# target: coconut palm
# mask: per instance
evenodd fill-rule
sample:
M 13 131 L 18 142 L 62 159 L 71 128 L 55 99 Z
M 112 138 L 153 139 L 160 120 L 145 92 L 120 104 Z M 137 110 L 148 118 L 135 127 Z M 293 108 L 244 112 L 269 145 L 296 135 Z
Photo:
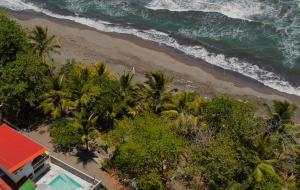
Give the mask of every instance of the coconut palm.
M 119 81 L 120 90 L 122 93 L 127 94 L 129 90 L 130 91 L 136 89 L 135 87 L 136 87 L 133 83 L 133 79 L 134 75 L 133 73 L 124 71 L 124 73 L 120 76 Z
M 70 89 L 70 92 L 72 95 L 73 106 L 79 109 L 86 106 L 95 99 L 96 96 L 100 95 L 100 86 L 96 85 L 95 84 L 95 79 L 96 75 L 92 72 L 92 68 L 90 67 L 81 68 L 83 67 L 74 66 L 76 67 L 70 70 L 72 73 L 69 75 L 70 79 L 68 85 Z
M 273 166 L 273 164 L 277 163 L 277 160 L 261 160 L 259 158 L 254 169 L 252 175 L 249 176 L 250 183 L 250 187 L 247 189 L 254 189 L 254 186 L 258 183 L 262 182 L 264 179 L 268 179 L 268 175 L 269 177 L 271 176 L 276 178 L 280 178 L 277 173 Z
M 47 79 L 45 82 L 50 90 L 42 95 L 42 101 L 39 107 L 40 108 L 42 109 L 45 114 L 50 114 L 53 119 L 56 119 L 61 117 L 66 113 L 68 106 L 70 106 L 69 94 L 65 88 L 64 81 L 64 75 L 61 75 L 50 79 Z
M 272 121 L 273 122 L 277 122 L 283 124 L 293 124 L 293 120 L 292 119 L 294 115 L 297 108 L 297 106 L 288 102 L 289 101 L 279 101 L 275 100 L 274 102 L 273 100 L 273 107 L 268 107 L 268 110 L 270 118 Z
M 145 84 L 147 85 L 147 92 L 151 107 L 155 110 L 153 111 L 158 111 L 159 108 L 164 101 L 165 100 L 170 97 L 169 85 L 172 81 L 172 78 L 166 75 L 164 72 L 160 71 L 156 71 L 156 72 L 147 73 L 145 76 L 147 80 L 146 80 Z
M 285 172 L 280 172 L 280 175 L 283 181 L 283 185 L 282 190 L 297 189 L 295 188 L 297 185 L 297 181 L 296 177 L 293 173 Z
M 276 160 L 259 160 L 257 163 L 256 168 L 254 170 L 253 176 L 256 182 L 261 182 L 265 176 L 265 175 L 269 175 L 278 177 L 278 176 L 275 169 L 274 170 L 273 164 L 277 162 Z
M 110 72 L 108 69 L 106 64 L 102 62 L 96 62 L 95 66 L 94 68 L 96 73 L 97 79 L 102 80 L 109 77 L 111 73 Z
M 172 114 L 170 115 L 175 115 L 180 113 L 184 113 L 191 114 L 195 116 L 197 116 L 201 114 L 204 105 L 206 101 L 205 99 L 200 98 L 197 94 L 193 92 L 181 91 L 170 98 L 170 100 L 163 104 L 161 109 L 162 109 L 161 115 L 169 115 L 168 113 Z
M 29 38 L 31 41 L 32 49 L 41 57 L 45 59 L 46 57 L 50 57 L 50 53 L 59 53 L 60 45 L 54 42 L 56 36 L 54 35 L 49 36 L 48 32 L 48 28 L 44 28 L 40 26 L 36 26 L 32 31 L 30 34 Z
M 292 119 L 293 116 L 297 108 L 296 106 L 286 101 L 283 102 L 279 101 L 274 101 L 273 104 L 273 108 L 268 107 L 269 113 L 268 127 L 264 134 L 264 139 L 273 141 L 275 145 L 279 146 L 280 150 L 278 156 L 278 160 L 283 155 L 291 153 L 298 149 L 298 138 L 296 137 L 299 133 L 299 127 L 294 126 Z
M 84 144 L 85 144 L 86 150 L 89 150 L 89 142 L 96 139 L 98 137 L 99 133 L 96 127 L 96 122 L 97 124 L 98 117 L 95 113 L 90 111 L 86 109 L 82 109 L 79 111 L 74 113 L 74 116 L 72 120 L 73 122 L 74 127 L 76 127 L 77 128 L 80 135 L 81 135 L 81 139 Z
M 172 126 L 172 130 L 173 129 L 178 133 L 183 136 L 187 137 L 190 139 L 194 139 L 194 138 L 199 131 L 200 127 L 200 123 L 199 118 L 189 114 L 187 114 L 183 112 L 178 115 Z
M 273 141 L 274 146 L 276 146 L 279 151 L 275 152 L 277 156 L 277 159 L 283 159 L 291 157 L 295 157 L 300 154 L 300 147 L 299 140 L 298 140 L 300 136 L 300 130 L 299 126 L 288 124 L 282 126 L 277 130 L 273 131 L 271 138 L 272 143 Z
M 268 119 L 269 126 L 264 135 L 264 137 L 268 137 L 272 135 L 272 134 L 289 135 L 286 129 L 287 129 L 287 125 L 292 125 L 293 123 L 292 117 L 294 115 L 297 108 L 295 105 L 291 104 L 287 101 L 281 102 L 283 101 L 275 101 L 273 102 L 273 106 L 272 108 L 268 106 L 269 120 Z
M 133 79 L 134 75 L 132 71 L 124 71 L 122 75 L 121 74 L 118 80 L 118 92 L 117 90 L 118 101 L 114 106 L 114 112 L 116 112 L 116 114 L 120 116 L 124 115 L 131 116 L 135 116 L 139 109 L 139 105 L 143 102 L 142 99 L 143 98 L 142 91 L 139 86 L 133 82 Z

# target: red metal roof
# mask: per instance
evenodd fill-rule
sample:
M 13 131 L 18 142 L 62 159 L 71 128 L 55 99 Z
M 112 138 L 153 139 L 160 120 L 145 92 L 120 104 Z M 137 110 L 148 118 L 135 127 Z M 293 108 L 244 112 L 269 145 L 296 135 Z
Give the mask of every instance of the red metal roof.
M 17 131 L 13 129 L 5 124 L 3 124 L 0 128 L 0 165 L 9 172 L 12 173 L 14 172 L 26 164 L 30 161 L 42 154 L 47 150 L 42 146 L 26 137 Z
M 0 179 L 0 190 L 13 190 L 1 177 Z

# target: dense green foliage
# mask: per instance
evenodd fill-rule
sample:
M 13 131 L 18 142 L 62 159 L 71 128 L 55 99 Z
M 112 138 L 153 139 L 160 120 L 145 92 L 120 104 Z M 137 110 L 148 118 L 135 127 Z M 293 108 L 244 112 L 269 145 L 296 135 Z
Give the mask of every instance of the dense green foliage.
M 7 104 L 9 108 L 7 111 L 12 114 L 16 115 L 17 117 L 23 112 L 27 112 L 38 104 L 39 98 L 38 94 L 40 94 L 46 90 L 43 80 L 48 76 L 48 69 L 46 65 L 42 63 L 38 56 L 27 54 L 23 54 L 17 56 L 16 60 L 8 64 L 0 71 L 2 79 L 0 83 L 0 100 L 1 102 Z
M 12 20 L 6 16 L 1 13 L 0 14 L 0 66 L 7 64 L 7 63 L 15 60 L 17 55 L 17 54 L 22 53 L 26 51 L 28 46 L 28 41 L 26 37 L 26 34 L 21 27 Z
M 66 119 L 62 119 L 60 120 L 54 121 L 50 130 L 50 136 L 55 138 L 53 138 L 53 140 L 54 143 L 61 146 L 62 148 L 69 149 L 74 147 L 81 143 L 81 137 L 77 129 L 74 129 L 74 127 L 70 121 L 69 123 Z
M 35 55 L 29 47 L 29 41 L 25 32 L 21 27 L 12 20 L 2 14 L 0 16 L 0 89 L 0 106 L 1 104 L 0 114 L 17 123 L 29 124 L 29 122 L 35 121 L 39 114 L 36 111 L 36 107 L 39 103 L 39 95 L 47 90 L 44 84 L 44 80 L 50 76 L 49 68 L 38 55 Z
M 180 154 L 183 149 L 183 142 L 181 138 L 171 131 L 169 129 L 167 120 L 160 118 L 156 116 L 149 114 L 143 116 L 139 116 L 134 119 L 124 119 L 116 124 L 116 129 L 112 131 L 108 134 L 110 140 L 116 144 L 117 150 L 113 157 L 109 162 L 109 166 L 116 167 L 120 170 L 122 176 L 131 179 L 136 178 L 138 187 L 141 187 L 146 190 L 157 189 L 164 189 L 167 184 L 167 178 L 161 177 L 167 175 L 170 170 L 176 169 L 179 159 Z
M 48 30 L 42 27 L 37 27 L 28 36 L 16 23 L 5 16 L 0 14 L 0 117 L 4 117 L 26 127 L 32 125 L 37 121 L 48 121 L 53 142 L 59 150 L 72 151 L 82 147 L 89 151 L 94 151 L 95 145 L 99 137 L 105 140 L 111 151 L 110 156 L 105 163 L 105 170 L 115 171 L 122 180 L 131 187 L 135 187 L 142 190 L 171 189 L 173 182 L 180 183 L 192 189 L 268 190 L 295 189 L 300 189 L 299 132 L 299 126 L 292 121 L 297 107 L 286 101 L 276 101 L 268 107 L 268 115 L 256 115 L 256 108 L 250 99 L 237 99 L 228 95 L 221 94 L 210 98 L 204 98 L 195 92 L 179 91 L 170 89 L 171 78 L 161 71 L 146 73 L 144 83 L 138 83 L 134 81 L 134 72 L 126 71 L 118 76 L 108 69 L 104 63 L 99 62 L 87 65 L 70 61 L 58 69 L 44 58 L 57 50 L 59 46 L 55 43 L 55 36 L 48 36 Z

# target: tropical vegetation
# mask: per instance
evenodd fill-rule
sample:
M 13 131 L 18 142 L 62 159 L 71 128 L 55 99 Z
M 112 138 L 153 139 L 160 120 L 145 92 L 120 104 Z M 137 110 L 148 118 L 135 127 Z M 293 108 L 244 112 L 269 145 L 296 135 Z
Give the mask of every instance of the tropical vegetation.
M 266 114 L 257 114 L 258 104 L 254 104 L 251 99 L 233 97 L 222 93 L 208 98 L 191 91 L 175 90 L 171 88 L 172 78 L 162 71 L 154 71 L 146 73 L 144 82 L 135 81 L 135 71 L 125 71 L 119 75 L 115 74 L 102 62 L 87 65 L 69 59 L 65 65 L 54 64 L 50 58 L 52 53 L 58 52 L 60 47 L 57 43 L 55 36 L 49 34 L 46 28 L 37 26 L 28 34 L 14 21 L 1 13 L 0 18 L 0 117 L 8 119 L 20 126 L 29 128 L 40 123 L 49 123 L 52 140 L 59 150 L 68 151 L 79 149 L 93 151 L 101 146 L 97 141 L 100 137 L 111 151 L 111 155 L 102 165 L 103 169 L 117 174 L 121 181 L 130 188 L 145 190 L 160 190 L 171 189 L 178 183 L 189 189 L 198 189 L 265 190 L 300 189 L 299 125 L 293 121 L 297 107 L 288 101 L 275 101 L 266 107 Z

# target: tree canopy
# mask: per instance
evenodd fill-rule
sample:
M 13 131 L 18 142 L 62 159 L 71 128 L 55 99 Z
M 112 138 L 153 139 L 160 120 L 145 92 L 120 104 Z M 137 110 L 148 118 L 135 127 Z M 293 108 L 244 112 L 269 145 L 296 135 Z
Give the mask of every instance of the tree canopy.
M 108 134 L 109 138 L 112 142 L 116 142 L 117 146 L 116 154 L 113 157 L 109 162 L 109 165 L 117 168 L 121 173 L 119 174 L 128 178 L 136 178 L 138 186 L 145 190 L 156 189 L 164 189 L 167 187 L 167 183 L 172 174 L 170 171 L 176 168 L 177 164 L 179 161 L 179 156 L 182 151 L 184 146 L 184 142 L 181 138 L 171 131 L 169 130 L 167 121 L 151 114 L 149 115 L 141 116 L 137 117 L 133 120 L 129 119 L 125 119 L 116 124 L 116 129 Z
M 18 54 L 27 51 L 28 45 L 27 35 L 26 34 L 22 28 L 14 21 L 2 13 L 0 13 L 0 66 L 3 65 L 7 64 L 7 63 L 15 60 L 17 55 Z
M 50 57 L 50 53 L 59 53 L 60 45 L 54 42 L 56 36 L 54 35 L 49 36 L 48 31 L 48 27 L 44 28 L 40 26 L 36 26 L 31 32 L 30 36 L 29 34 L 30 44 L 31 46 L 33 51 L 37 53 L 37 55 L 38 55 L 44 59 L 48 58 Z
M 136 81 L 134 69 L 117 74 L 104 63 L 86 64 L 70 60 L 63 66 L 44 58 L 58 49 L 55 36 L 48 34 L 47 29 L 39 25 L 29 35 L 13 20 L 2 14 L 0 18 L 0 118 L 4 117 L 21 127 L 36 126 L 36 122 L 47 124 L 53 142 L 58 151 L 80 151 L 83 147 L 86 153 L 98 153 L 105 142 L 107 158 L 102 165 L 108 172 L 115 172 L 121 181 L 131 188 L 143 190 L 163 190 L 172 189 L 174 184 L 180 184 L 190 189 L 227 190 L 280 190 L 284 189 L 295 190 L 300 188 L 299 136 L 300 126 L 294 122 L 297 106 L 290 102 L 277 100 L 267 106 L 268 110 L 265 114 L 258 114 L 256 108 L 264 105 L 245 98 L 238 99 L 230 95 L 220 94 L 210 97 L 204 97 L 193 91 L 185 91 L 171 88 L 172 77 L 162 71 L 154 71 L 144 74 L 145 82 Z

